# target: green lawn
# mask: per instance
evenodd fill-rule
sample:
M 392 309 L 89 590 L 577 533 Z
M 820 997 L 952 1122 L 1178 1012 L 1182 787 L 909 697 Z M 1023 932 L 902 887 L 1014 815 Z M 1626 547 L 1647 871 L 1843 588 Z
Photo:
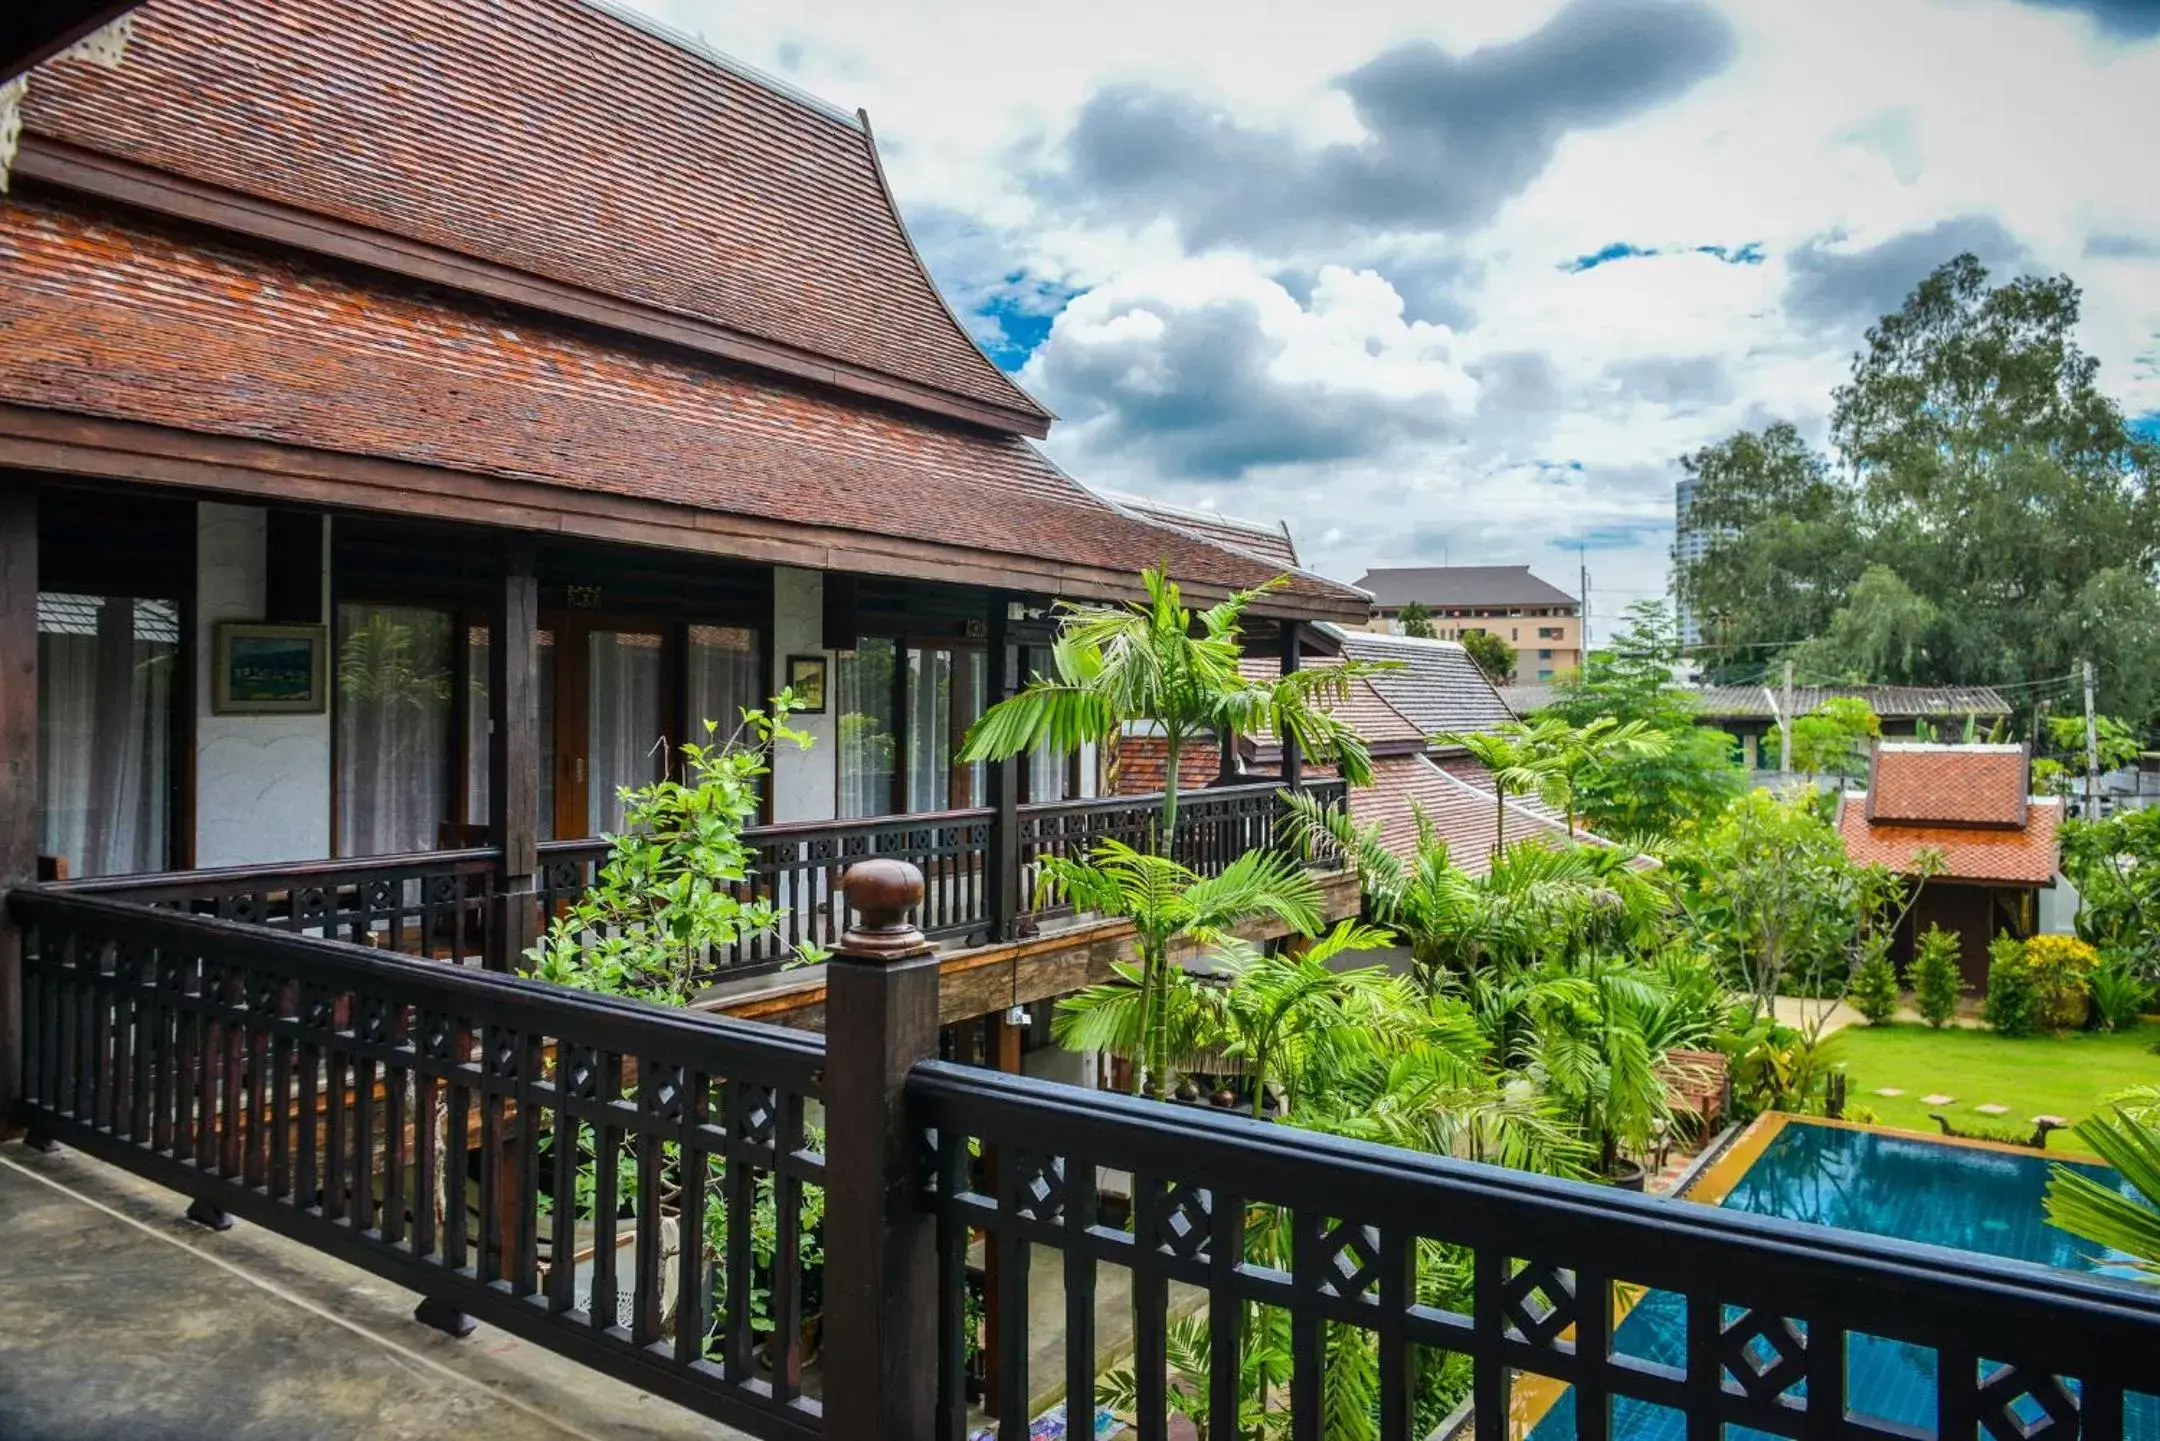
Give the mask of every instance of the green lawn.
M 1849 1072 L 1849 1107 L 1867 1106 L 1883 1125 L 1938 1133 L 1929 1113 L 1939 1110 L 1956 1124 L 1971 1123 L 2022 1127 L 2035 1115 L 2053 1114 L 2075 1122 L 2086 1117 L 2112 1093 L 2134 1085 L 2160 1083 L 2160 1057 L 2151 1048 L 2160 1038 L 2160 1026 L 2151 1023 L 2112 1034 L 2078 1032 L 2059 1037 L 2003 1038 L 1991 1031 L 1957 1028 L 1934 1031 L 1919 1023 L 1902 1022 L 1885 1027 L 1854 1025 L 1835 1033 L 1833 1055 Z M 1919 1099 L 1934 1093 L 1956 1097 L 1954 1105 L 1931 1108 Z M 1974 1108 L 1988 1102 L 2007 1106 L 2006 1115 L 1982 1116 Z M 1881 1087 L 1901 1088 L 1905 1094 L 1891 1098 L 1874 1094 Z

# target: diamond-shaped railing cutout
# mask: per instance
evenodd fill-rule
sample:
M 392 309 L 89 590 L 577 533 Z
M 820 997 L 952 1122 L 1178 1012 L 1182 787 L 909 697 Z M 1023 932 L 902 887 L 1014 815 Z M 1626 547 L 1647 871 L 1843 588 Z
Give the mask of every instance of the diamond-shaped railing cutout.
M 645 1085 L 649 1085 L 652 1110 L 659 1119 L 676 1120 L 682 1116 L 686 1086 L 684 1069 L 679 1066 L 658 1066 L 647 1063 L 641 1066 Z
M 774 1089 L 749 1082 L 736 1082 L 735 1087 L 734 1135 L 737 1141 L 751 1145 L 767 1145 L 773 1143 L 777 1114 L 777 1101 Z
M 1984 1429 L 1997 1441 L 2035 1441 L 2039 1438 L 2069 1438 L 2080 1434 L 2079 1406 L 2060 1378 L 2046 1373 L 2030 1374 L 2012 1365 L 2002 1365 L 1986 1374 L 1979 1385 L 1980 1418 Z
M 591 1099 L 597 1094 L 598 1060 L 595 1048 L 579 1046 L 564 1049 L 558 1062 L 557 1086 L 567 1096 L 578 1099 Z
M 322 887 L 311 887 L 295 891 L 292 900 L 293 911 L 301 920 L 318 922 L 331 913 L 333 906 L 329 893 Z
M 521 1049 L 518 1037 L 514 1032 L 497 1031 L 492 1034 L 488 1059 L 491 1073 L 504 1078 L 516 1079 L 519 1073 L 519 1054 Z
M 256 897 L 250 894 L 229 897 L 221 911 L 225 918 L 248 924 L 260 923 L 262 916 L 262 908 Z
M 451 1060 L 455 1042 L 455 1029 L 448 1016 L 438 1013 L 428 1013 L 424 1019 L 420 1044 L 422 1053 L 433 1060 Z
M 1343 1222 L 1325 1231 L 1321 1239 L 1321 1254 L 1325 1258 L 1321 1284 L 1322 1292 L 1345 1299 L 1358 1299 L 1375 1286 L 1379 1278 L 1380 1241 L 1377 1228 Z
M 457 877 L 444 875 L 428 877 L 425 884 L 426 902 L 433 904 L 444 904 L 457 899 Z
M 1155 1228 L 1155 1240 L 1159 1249 L 1184 1259 L 1205 1259 L 1213 1212 L 1213 1197 L 1209 1190 L 1184 1183 L 1172 1183 L 1165 1194 L 1163 1207 Z
M 1725 1371 L 1751 1399 L 1762 1402 L 1775 1400 L 1805 1378 L 1807 1341 L 1804 1328 L 1791 1319 L 1761 1310 L 1749 1310 L 1725 1326 L 1720 1334 L 1720 1361 Z
M 398 883 L 387 881 L 373 881 L 366 884 L 362 892 L 362 901 L 364 908 L 372 912 L 389 910 L 395 902 L 398 890 Z
M 1505 1319 L 1524 1340 L 1535 1347 L 1548 1347 L 1576 1321 L 1576 1300 L 1571 1271 L 1535 1263 L 1526 1265 L 1502 1282 L 1502 1301 Z
M 1016 1157 L 1016 1189 L 1013 1201 L 1015 1213 L 1021 1217 L 1049 1224 L 1062 1224 L 1067 1207 L 1067 1176 L 1065 1159 L 1022 1151 Z
M 380 998 L 370 997 L 363 1002 L 356 1030 L 357 1037 L 364 1041 L 380 1043 L 388 1038 L 392 1028 L 394 1009 L 390 1002 Z

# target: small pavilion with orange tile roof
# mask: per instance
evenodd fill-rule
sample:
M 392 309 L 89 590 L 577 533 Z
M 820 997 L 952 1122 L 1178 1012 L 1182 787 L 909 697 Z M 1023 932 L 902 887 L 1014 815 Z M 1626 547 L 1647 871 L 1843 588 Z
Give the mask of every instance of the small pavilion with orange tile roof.
M 1984 985 L 1988 942 L 2000 931 L 2022 939 L 2037 929 L 2037 892 L 2056 883 L 2061 801 L 2029 795 L 2029 758 L 2024 746 L 1883 743 L 1874 751 L 1868 791 L 1842 797 L 1838 821 L 1848 855 L 1859 862 L 1880 864 L 1909 877 L 1922 873 L 1921 853 L 1931 850 L 1941 856 L 1942 868 L 1928 880 L 1907 924 L 1914 934 L 1935 923 L 1960 935 L 1962 968 L 1969 985 Z M 1909 948 L 1910 934 L 1900 937 L 1900 952 Z

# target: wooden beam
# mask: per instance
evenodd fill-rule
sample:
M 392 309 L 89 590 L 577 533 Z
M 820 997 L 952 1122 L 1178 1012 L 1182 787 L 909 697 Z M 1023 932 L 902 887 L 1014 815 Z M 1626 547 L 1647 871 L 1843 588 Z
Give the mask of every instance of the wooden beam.
M 1084 599 L 1127 600 L 1141 597 L 1134 573 L 1060 561 L 1056 557 L 1009 554 L 588 491 L 561 485 L 86 416 L 0 401 L 0 466 L 254 498 L 260 503 L 337 507 L 728 557 L 739 560 Z M 1255 601 L 1251 613 L 1363 623 L 1364 603 L 1288 597 L 1276 591 Z M 1227 594 L 1223 587 L 1186 584 L 1187 599 L 1207 605 Z
M 533 543 L 520 537 L 508 546 L 490 610 L 489 666 L 489 836 L 501 852 L 495 879 L 495 909 L 488 932 L 487 967 L 499 971 L 517 970 L 538 925 L 533 881 L 537 867 L 536 811 L 538 800 L 539 735 L 538 694 L 538 591 Z
M 19 479 L 0 479 L 0 1139 L 16 1134 L 24 1081 L 22 936 L 6 912 L 6 891 L 37 880 L 39 772 L 37 758 L 38 639 L 37 626 L 38 559 L 38 491 Z
M 1281 623 L 1280 650 L 1280 669 L 1285 676 L 1301 669 L 1300 642 L 1302 627 L 1296 620 L 1285 620 Z M 1301 749 L 1295 737 L 1286 733 L 1281 738 L 1283 784 L 1293 791 L 1302 786 L 1302 758 Z
M 44 137 L 24 136 L 14 170 L 21 177 L 502 302 L 684 348 L 997 431 L 1043 438 L 1050 432 L 1047 416 L 998 406 L 740 332 L 712 321 L 628 301 L 329 216 L 244 195 Z
M 985 804 L 993 811 L 986 867 L 989 906 L 988 931 L 993 940 L 1013 940 L 1021 905 L 1018 808 L 1019 790 L 1019 758 L 985 763 Z M 1009 633 L 1010 597 L 994 590 L 989 597 L 986 631 L 986 710 L 1013 695 L 1017 689 L 1016 660 Z
M 15 0 L 0 13 L 0 83 L 9 80 L 46 61 L 137 6 L 138 0 L 114 3 L 110 0 Z

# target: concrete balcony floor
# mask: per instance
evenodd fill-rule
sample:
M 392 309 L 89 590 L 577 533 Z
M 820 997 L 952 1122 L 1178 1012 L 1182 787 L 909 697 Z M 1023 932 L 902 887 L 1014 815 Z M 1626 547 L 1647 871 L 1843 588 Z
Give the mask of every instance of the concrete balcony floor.
M 417 1295 L 246 1223 L 217 1234 L 184 1222 L 185 1198 L 67 1149 L 48 1155 L 0 1145 L 0 1436 L 10 1441 L 249 1441 L 306 1437 L 309 1441 L 624 1438 L 641 1441 L 733 1441 L 742 1434 L 485 1325 L 455 1341 L 410 1319 Z

